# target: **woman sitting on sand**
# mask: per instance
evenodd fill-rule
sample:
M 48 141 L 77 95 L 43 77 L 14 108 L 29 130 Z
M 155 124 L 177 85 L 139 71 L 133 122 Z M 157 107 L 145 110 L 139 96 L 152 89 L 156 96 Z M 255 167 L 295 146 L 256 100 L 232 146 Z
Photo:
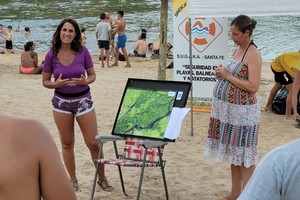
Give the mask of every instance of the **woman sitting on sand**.
M 38 66 L 38 56 L 36 52 L 34 51 L 35 49 L 35 45 L 31 40 L 24 45 L 24 50 L 21 55 L 21 60 L 20 71 L 18 71 L 22 74 L 41 74 L 43 69 L 43 67 L 42 65 Z

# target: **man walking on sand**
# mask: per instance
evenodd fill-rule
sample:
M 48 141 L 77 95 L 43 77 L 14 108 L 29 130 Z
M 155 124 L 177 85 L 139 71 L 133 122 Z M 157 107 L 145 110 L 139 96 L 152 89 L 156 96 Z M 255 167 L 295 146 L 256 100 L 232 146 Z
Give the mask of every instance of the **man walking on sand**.
M 115 48 L 116 59 L 114 64 L 111 66 L 118 66 L 119 52 L 119 48 L 121 48 L 121 50 L 124 56 L 126 61 L 126 66 L 124 67 L 131 67 L 128 56 L 126 49 L 126 43 L 127 37 L 125 33 L 125 31 L 126 23 L 124 19 L 123 20 L 124 11 L 119 11 L 117 12 L 118 18 L 118 24 L 113 34 L 117 33 L 118 35 L 118 39 L 117 44 Z
M 106 15 L 105 13 L 101 13 L 100 16 L 100 22 L 97 24 L 96 29 L 96 37 L 98 41 L 98 45 L 100 50 L 100 55 L 101 65 L 103 69 L 104 67 L 104 60 L 105 60 L 108 68 L 110 67 L 109 64 L 109 46 L 111 35 L 111 28 L 110 24 L 106 21 Z M 104 58 L 104 49 L 105 51 L 105 59 Z

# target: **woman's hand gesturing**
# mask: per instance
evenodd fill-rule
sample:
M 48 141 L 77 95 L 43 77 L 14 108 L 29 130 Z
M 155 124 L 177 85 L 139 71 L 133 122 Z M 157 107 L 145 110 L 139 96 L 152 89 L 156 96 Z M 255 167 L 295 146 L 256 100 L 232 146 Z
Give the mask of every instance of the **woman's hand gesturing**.
M 62 79 L 62 74 L 61 72 L 59 76 L 55 82 L 55 88 L 58 88 L 64 86 L 68 86 L 70 82 L 69 79 Z
M 70 82 L 70 86 L 81 85 L 88 85 L 88 83 L 87 78 L 83 75 L 82 74 L 80 78 L 72 78 Z

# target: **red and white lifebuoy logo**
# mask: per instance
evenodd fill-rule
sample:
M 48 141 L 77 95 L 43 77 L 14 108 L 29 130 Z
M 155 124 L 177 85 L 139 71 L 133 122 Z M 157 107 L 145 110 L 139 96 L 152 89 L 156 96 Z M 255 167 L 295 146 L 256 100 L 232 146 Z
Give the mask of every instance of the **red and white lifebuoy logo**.
M 223 28 L 218 21 L 214 18 L 195 18 L 191 20 L 192 22 L 191 31 L 190 31 L 188 17 L 179 24 L 178 29 L 179 31 L 188 42 L 189 40 L 189 34 L 192 33 L 192 45 L 197 51 L 201 53 L 205 51 L 220 35 L 223 31 Z

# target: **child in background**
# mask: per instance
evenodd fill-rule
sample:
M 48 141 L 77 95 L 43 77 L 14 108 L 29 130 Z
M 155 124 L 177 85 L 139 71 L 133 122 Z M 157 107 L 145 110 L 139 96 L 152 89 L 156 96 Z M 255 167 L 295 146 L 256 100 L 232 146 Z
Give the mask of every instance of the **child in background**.
M 110 12 L 107 11 L 105 12 L 106 16 L 106 21 L 110 24 L 111 28 L 111 33 L 113 33 L 114 29 L 116 28 L 116 24 L 114 20 L 112 14 L 111 16 Z M 111 58 L 114 57 L 114 52 L 115 46 L 114 39 L 115 41 L 115 36 L 114 34 L 111 34 L 110 47 Z
M 154 52 L 153 51 L 153 43 L 149 43 L 148 46 L 148 48 L 146 54 L 146 58 L 150 58 Z
M 145 58 L 146 57 L 146 53 L 148 49 L 148 46 L 146 40 L 146 33 L 143 32 L 141 35 L 139 40 L 137 40 L 136 45 L 133 52 L 135 53 L 131 54 L 130 52 L 129 56 L 137 57 L 141 57 Z
M 15 32 L 20 32 L 20 28 L 19 25 L 16 25 L 15 30 Z
M 141 36 L 143 33 L 147 34 L 147 30 L 145 29 L 141 29 L 141 31 L 139 35 L 138 36 L 138 40 L 141 40 L 142 39 Z M 145 39 L 146 41 L 146 38 Z
M 83 27 L 81 30 L 81 36 L 82 44 L 85 45 L 86 43 L 87 38 L 86 33 L 86 28 Z
M 13 46 L 12 41 L 13 37 L 12 26 L 9 25 L 7 28 L 7 30 L 5 34 L 6 44 L 6 49 L 7 53 L 14 53 L 12 52 Z
M 0 24 L 0 52 L 1 54 L 5 52 L 3 50 L 5 38 L 4 34 L 5 32 L 4 33 L 4 28 L 2 24 Z
M 31 34 L 30 28 L 29 27 L 25 27 L 23 33 L 25 37 L 29 37 Z
M 4 34 L 4 28 L 2 24 L 0 24 L 0 36 L 3 36 Z

